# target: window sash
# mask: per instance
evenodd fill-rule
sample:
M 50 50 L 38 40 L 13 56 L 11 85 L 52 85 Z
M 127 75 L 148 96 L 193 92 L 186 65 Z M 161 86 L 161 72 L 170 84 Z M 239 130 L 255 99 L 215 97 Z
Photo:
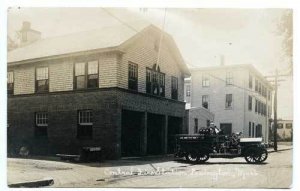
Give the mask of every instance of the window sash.
M 89 61 L 88 64 L 88 75 L 94 74 L 98 74 L 98 61 Z
M 209 99 L 208 95 L 203 95 L 202 98 L 202 106 L 207 109 L 208 109 L 208 99 Z M 206 104 L 206 105 L 205 106 L 205 104 Z
M 14 73 L 12 72 L 8 72 L 7 75 L 7 83 L 9 84 L 14 83 Z
M 164 97 L 165 95 L 165 74 L 157 71 L 155 71 L 151 69 L 147 68 L 146 71 L 146 92 L 151 94 L 160 96 Z
M 48 113 L 44 112 L 40 112 L 36 113 L 36 126 L 48 126 Z
M 250 95 L 248 98 L 248 108 L 251 112 L 252 108 L 252 97 Z
M 228 108 L 232 108 L 232 104 L 233 100 L 232 98 L 232 94 L 226 94 L 226 103 L 225 107 Z
M 81 125 L 93 125 L 93 115 L 91 110 L 82 110 L 84 111 L 79 111 L 78 114 L 78 124 Z
M 75 63 L 75 76 L 80 76 L 85 75 L 85 63 L 83 62 L 79 63 Z
M 36 71 L 36 80 L 47 80 L 48 78 L 48 67 L 43 67 L 41 68 L 37 68 Z
M 209 87 L 210 85 L 209 77 L 205 75 L 203 75 L 202 78 L 202 86 L 205 87 Z
M 253 79 L 252 75 L 249 75 L 249 88 L 252 89 L 253 85 Z
M 48 79 L 44 79 L 42 80 L 37 80 L 36 83 L 36 91 L 39 92 L 47 92 L 49 89 L 49 83 Z

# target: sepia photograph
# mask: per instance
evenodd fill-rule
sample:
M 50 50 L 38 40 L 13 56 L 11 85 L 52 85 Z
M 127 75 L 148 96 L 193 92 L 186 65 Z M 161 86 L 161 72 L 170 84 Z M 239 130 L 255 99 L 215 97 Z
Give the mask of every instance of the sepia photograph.
M 291 188 L 293 184 L 293 46 L 293 9 L 285 8 L 214 8 L 86 7 L 21 7 L 7 8 L 7 187 L 12 188 L 242 188 Z

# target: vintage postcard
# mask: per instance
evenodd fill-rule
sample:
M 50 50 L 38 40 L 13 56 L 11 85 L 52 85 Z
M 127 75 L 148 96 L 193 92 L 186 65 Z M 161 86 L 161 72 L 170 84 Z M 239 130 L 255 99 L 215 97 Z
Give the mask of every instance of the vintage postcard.
M 165 8 L 129 7 L 119 8 L 97 7 L 8 7 L 7 12 L 7 186 L 11 188 L 21 187 L 74 188 L 88 187 L 105 188 L 283 188 L 291 188 L 293 181 L 293 9 L 283 8 Z

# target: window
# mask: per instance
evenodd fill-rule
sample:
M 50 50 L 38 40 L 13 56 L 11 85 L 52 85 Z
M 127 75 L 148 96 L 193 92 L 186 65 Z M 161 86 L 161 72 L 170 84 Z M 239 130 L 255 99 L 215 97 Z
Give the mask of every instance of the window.
M 256 136 L 257 137 L 262 137 L 262 126 L 263 125 L 259 124 L 257 125 L 256 126 L 256 134 L 255 132 Z
M 88 62 L 88 77 L 87 88 L 97 88 L 98 86 L 98 77 L 99 79 L 98 70 L 98 61 L 92 61 Z
M 286 123 L 286 129 L 292 129 L 292 125 L 293 127 L 292 123 Z
M 252 108 L 252 97 L 250 95 L 248 98 L 248 110 L 250 110 L 251 112 Z
M 231 109 L 232 107 L 233 99 L 232 94 L 226 94 L 226 98 L 225 107 L 227 109 Z
M 249 75 L 249 88 L 252 89 L 253 85 L 253 76 L 251 75 Z
M 207 95 L 203 95 L 202 98 L 202 107 L 206 108 L 207 110 L 208 108 L 208 102 L 209 96 Z
M 77 137 L 80 138 L 92 138 L 93 116 L 92 110 L 82 110 L 78 111 L 78 120 Z
M 195 134 L 198 133 L 198 118 L 194 118 L 194 132 Z
M 258 100 L 255 100 L 255 112 L 258 112 Z
M 209 87 L 210 85 L 209 77 L 205 75 L 203 75 L 202 78 L 202 86 L 205 87 Z
M 268 90 L 268 100 L 271 100 L 271 92 L 272 91 Z
M 257 93 L 258 89 L 258 81 L 259 80 L 255 79 L 255 90 Z
M 7 73 L 7 93 L 9 94 L 13 94 L 14 88 L 14 73 L 11 71 Z
M 252 131 L 251 126 L 252 128 L 251 124 L 253 123 L 249 122 L 249 133 L 248 131 L 249 135 L 247 136 L 251 137 L 251 133 Z
M 283 129 L 283 124 L 282 123 L 278 123 L 277 125 L 277 129 Z
M 177 100 L 178 98 L 178 78 L 172 76 L 171 79 L 171 98 Z
M 47 136 L 48 119 L 48 113 L 46 112 L 39 112 L 35 113 L 35 127 L 36 125 L 35 132 L 35 136 Z
M 87 62 L 83 62 L 75 63 L 75 74 L 74 72 L 75 77 L 74 81 L 75 81 L 74 85 L 74 89 L 75 89 L 96 88 L 100 86 L 98 84 L 99 82 L 98 61 L 91 61 Z
M 265 86 L 262 86 L 262 96 L 265 97 L 266 97 L 266 90 Z
M 164 97 L 165 95 L 165 74 L 160 72 L 160 70 L 159 65 L 157 68 L 156 65 L 155 63 L 152 69 L 148 68 L 146 70 L 146 92 L 150 94 L 156 95 Z
M 254 129 L 255 125 L 252 121 L 252 133 L 251 137 L 254 137 L 255 133 L 255 127 Z
M 48 67 L 39 67 L 41 68 L 36 68 L 36 92 L 47 92 L 49 91 L 49 87 L 48 72 Z
M 138 89 L 138 65 L 130 62 L 128 65 L 128 89 L 135 90 L 137 91 Z
M 186 97 L 190 97 L 190 85 L 186 85 Z
M 262 85 L 259 81 L 258 86 L 258 91 L 261 95 L 262 91 Z
M 226 85 L 233 85 L 233 73 L 231 72 L 227 72 L 226 75 Z

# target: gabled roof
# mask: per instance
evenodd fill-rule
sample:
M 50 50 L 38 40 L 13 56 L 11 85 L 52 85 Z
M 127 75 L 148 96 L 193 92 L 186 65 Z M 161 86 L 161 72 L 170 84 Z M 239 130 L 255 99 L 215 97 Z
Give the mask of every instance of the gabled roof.
M 93 50 L 97 49 L 114 47 L 118 46 L 127 40 L 132 37 L 137 33 L 131 29 L 123 25 L 120 25 L 112 27 L 107 27 L 99 29 L 61 36 L 43 39 L 36 42 L 20 48 L 14 50 L 8 53 L 8 63 L 23 61 L 27 60 L 47 57 L 68 54 L 77 52 Z
M 153 25 L 140 25 L 138 30 L 134 30 L 124 25 L 119 25 L 117 26 L 109 27 L 88 31 L 72 34 L 49 38 L 40 40 L 28 45 L 14 50 L 8 53 L 8 62 L 9 64 L 21 62 L 31 62 L 31 60 L 50 58 L 57 56 L 70 55 L 68 54 L 79 53 L 88 51 L 107 50 L 117 50 L 122 51 L 121 46 L 132 39 L 136 38 L 138 33 L 142 33 L 148 29 L 154 29 L 157 31 L 162 31 L 158 28 Z M 178 49 L 174 40 L 169 34 L 164 32 L 165 36 L 169 43 L 170 49 L 177 60 L 181 69 L 185 74 L 190 75 L 189 69 L 187 67 Z

